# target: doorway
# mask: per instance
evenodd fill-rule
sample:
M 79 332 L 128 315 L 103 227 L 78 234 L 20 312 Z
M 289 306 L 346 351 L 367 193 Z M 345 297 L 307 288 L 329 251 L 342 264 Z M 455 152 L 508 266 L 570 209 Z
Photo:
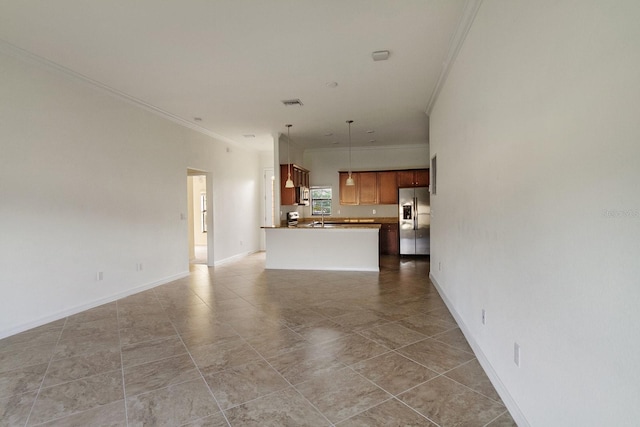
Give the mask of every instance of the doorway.
M 196 170 L 188 169 L 187 174 L 188 208 L 188 232 L 189 254 L 189 262 L 193 264 L 208 264 L 208 235 L 209 231 L 207 177 L 205 172 Z
M 264 189 L 264 207 L 263 226 L 271 227 L 275 225 L 275 183 L 274 168 L 265 168 L 263 177 Z

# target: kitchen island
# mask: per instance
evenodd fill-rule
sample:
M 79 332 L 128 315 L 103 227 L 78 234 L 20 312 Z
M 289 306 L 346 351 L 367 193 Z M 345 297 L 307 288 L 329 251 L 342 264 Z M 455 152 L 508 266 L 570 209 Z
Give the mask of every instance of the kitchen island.
M 307 226 L 297 227 L 265 227 L 266 235 L 266 269 L 324 270 L 361 271 L 379 271 L 379 224 L 353 225 L 342 224 L 311 227 Z

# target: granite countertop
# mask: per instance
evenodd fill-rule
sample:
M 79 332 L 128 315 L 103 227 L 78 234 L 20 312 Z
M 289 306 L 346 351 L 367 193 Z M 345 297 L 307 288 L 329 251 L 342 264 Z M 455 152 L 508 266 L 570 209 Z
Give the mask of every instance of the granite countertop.
M 381 226 L 381 224 L 372 223 L 366 224 L 356 224 L 346 223 L 334 224 L 336 223 L 326 224 L 326 222 L 324 227 L 320 224 L 313 226 L 309 223 L 302 224 L 295 226 L 263 226 L 259 228 L 266 229 L 276 229 L 309 230 L 336 229 L 379 229 Z
M 368 225 L 371 228 L 378 228 L 383 224 L 398 224 L 398 217 L 393 216 L 391 217 L 367 218 L 355 218 L 333 217 L 324 217 L 325 228 L 348 228 L 362 228 Z M 322 218 L 314 216 L 315 217 L 302 218 L 298 221 L 298 225 L 295 227 L 289 227 L 284 220 L 281 225 L 275 225 L 271 227 L 264 226 L 259 228 L 323 228 L 319 226 L 313 227 L 309 226 L 313 222 L 321 222 Z
M 398 217 L 377 217 L 373 218 L 369 217 L 356 217 L 352 218 L 348 217 L 325 217 L 324 220 L 325 224 L 329 223 L 332 224 L 377 224 L 398 223 Z M 321 217 L 315 216 L 311 217 L 303 218 L 299 220 L 299 224 L 310 223 L 316 221 L 321 221 Z
M 379 228 L 383 224 L 398 224 L 398 217 L 355 218 L 335 217 L 325 217 L 324 220 L 325 224 L 325 228 Z M 314 222 L 320 222 L 322 221 L 321 217 L 317 217 L 312 217 L 299 219 L 298 226 L 292 227 L 287 226 L 285 221 L 281 226 L 266 226 L 260 227 L 265 229 L 276 228 L 287 228 L 314 229 L 323 228 L 319 225 L 312 227 L 310 224 Z

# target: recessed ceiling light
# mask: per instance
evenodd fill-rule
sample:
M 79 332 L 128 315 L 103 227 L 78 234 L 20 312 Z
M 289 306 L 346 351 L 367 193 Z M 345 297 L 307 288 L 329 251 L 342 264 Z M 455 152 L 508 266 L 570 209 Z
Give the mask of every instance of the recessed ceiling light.
M 369 143 L 373 143 L 377 141 L 375 139 L 371 139 L 370 141 L 369 139 Z
M 334 81 L 330 82 L 328 82 L 327 81 L 326 86 L 330 88 L 334 88 L 338 86 L 338 83 Z
M 200 117 L 194 117 L 194 118 L 193 120 L 197 122 L 201 122 L 202 120 L 202 118 Z
M 339 141 L 334 141 L 333 144 L 335 145 L 339 144 Z
M 379 51 L 376 51 L 372 52 L 372 57 L 374 61 L 378 61 L 387 60 L 389 56 L 389 51 L 387 50 L 383 50 Z
M 244 134 L 243 136 L 246 138 L 255 138 L 255 134 Z
M 375 133 L 375 131 L 373 130 L 367 130 L 366 133 L 371 134 Z

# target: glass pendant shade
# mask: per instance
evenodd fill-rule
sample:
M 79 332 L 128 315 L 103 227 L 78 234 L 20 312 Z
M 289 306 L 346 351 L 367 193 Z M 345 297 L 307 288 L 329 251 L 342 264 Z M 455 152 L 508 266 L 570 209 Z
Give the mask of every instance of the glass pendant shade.
M 355 184 L 354 180 L 351 175 L 350 173 L 349 176 L 346 181 L 346 186 L 354 186 Z
M 290 174 L 289 174 L 288 178 L 285 184 L 285 188 L 293 188 L 294 186 L 294 184 L 291 178 Z

